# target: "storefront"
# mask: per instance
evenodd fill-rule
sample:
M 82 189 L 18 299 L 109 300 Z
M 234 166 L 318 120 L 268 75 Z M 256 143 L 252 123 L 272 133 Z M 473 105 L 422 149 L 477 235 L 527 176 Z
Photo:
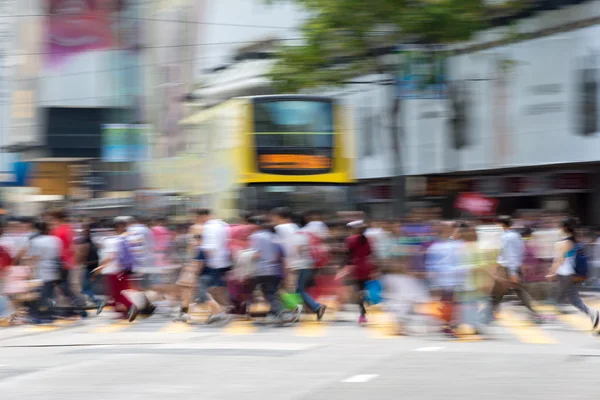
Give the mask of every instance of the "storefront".
M 455 208 L 457 196 L 462 193 L 477 193 L 488 198 L 497 200 L 496 213 L 513 215 L 520 212 L 535 210 L 562 213 L 568 212 L 579 217 L 585 224 L 592 225 L 597 224 L 595 200 L 598 194 L 595 183 L 598 176 L 598 171 L 590 167 L 586 169 L 565 169 L 553 171 L 525 172 L 520 173 L 479 175 L 466 177 L 442 175 L 421 177 L 425 182 L 425 189 L 412 195 L 409 200 L 425 202 L 442 208 L 444 217 L 449 218 L 460 218 L 465 213 Z

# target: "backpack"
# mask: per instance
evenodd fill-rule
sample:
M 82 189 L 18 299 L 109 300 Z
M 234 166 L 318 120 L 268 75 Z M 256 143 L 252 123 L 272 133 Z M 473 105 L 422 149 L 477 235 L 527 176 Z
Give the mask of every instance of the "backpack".
M 118 262 L 120 267 L 125 274 L 132 274 L 136 265 L 136 259 L 131 246 L 125 238 L 121 238 L 118 255 Z
M 323 239 L 317 235 L 312 233 L 304 232 L 308 237 L 309 241 L 309 249 L 310 255 L 314 262 L 314 268 L 323 268 L 329 266 L 330 262 L 330 249 Z
M 574 268 L 575 274 L 579 278 L 585 280 L 588 276 L 589 271 L 588 264 L 588 259 L 583 246 L 579 244 L 575 244 Z

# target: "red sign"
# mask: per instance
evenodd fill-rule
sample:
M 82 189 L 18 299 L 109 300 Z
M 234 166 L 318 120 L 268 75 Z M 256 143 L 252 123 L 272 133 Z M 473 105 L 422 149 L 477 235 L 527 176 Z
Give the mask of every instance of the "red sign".
M 478 193 L 462 193 L 457 196 L 455 204 L 455 208 L 461 210 L 469 212 L 475 215 L 494 215 L 498 202 L 496 199 L 488 198 Z

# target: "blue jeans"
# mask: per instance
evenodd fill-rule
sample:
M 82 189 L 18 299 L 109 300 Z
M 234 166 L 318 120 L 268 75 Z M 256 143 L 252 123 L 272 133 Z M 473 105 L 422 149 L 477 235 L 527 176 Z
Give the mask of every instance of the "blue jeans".
M 98 303 L 95 292 L 94 291 L 94 283 L 92 279 L 93 275 L 90 271 L 86 269 L 83 273 L 82 286 L 82 293 L 90 298 L 93 302 Z
M 40 290 L 40 298 L 36 301 L 29 303 L 28 308 L 28 312 L 31 317 L 35 319 L 42 320 L 50 320 L 54 319 L 55 315 L 52 304 L 52 301 L 54 297 L 54 292 L 55 288 L 60 283 L 57 281 L 44 282 L 44 283 Z
M 301 295 L 302 299 L 309 309 L 313 312 L 317 312 L 322 305 L 318 303 L 306 292 L 306 289 L 311 282 L 314 276 L 314 270 L 310 269 L 304 269 L 297 272 L 298 273 L 297 294 Z
M 281 278 L 277 276 L 257 276 L 254 281 L 254 286 L 260 286 L 265 299 L 270 305 L 270 309 L 269 313 L 275 315 L 279 314 L 282 310 L 282 306 L 279 300 L 278 293 L 281 281 Z

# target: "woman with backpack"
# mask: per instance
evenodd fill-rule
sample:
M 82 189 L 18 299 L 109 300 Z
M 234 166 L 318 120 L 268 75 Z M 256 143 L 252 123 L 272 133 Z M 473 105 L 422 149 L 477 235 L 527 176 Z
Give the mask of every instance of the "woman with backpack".
M 587 263 L 581 246 L 578 242 L 576 236 L 576 230 L 577 222 L 572 218 L 566 218 L 560 223 L 560 228 L 564 238 L 556 243 L 556 254 L 549 275 L 546 277 L 550 280 L 556 280 L 558 284 L 556 295 L 556 299 L 559 303 L 564 299 L 579 310 L 589 316 L 591 320 L 593 329 L 597 329 L 599 322 L 600 314 L 597 310 L 587 307 L 581 298 L 578 290 L 579 286 L 586 278 L 586 267 L 582 264 Z

